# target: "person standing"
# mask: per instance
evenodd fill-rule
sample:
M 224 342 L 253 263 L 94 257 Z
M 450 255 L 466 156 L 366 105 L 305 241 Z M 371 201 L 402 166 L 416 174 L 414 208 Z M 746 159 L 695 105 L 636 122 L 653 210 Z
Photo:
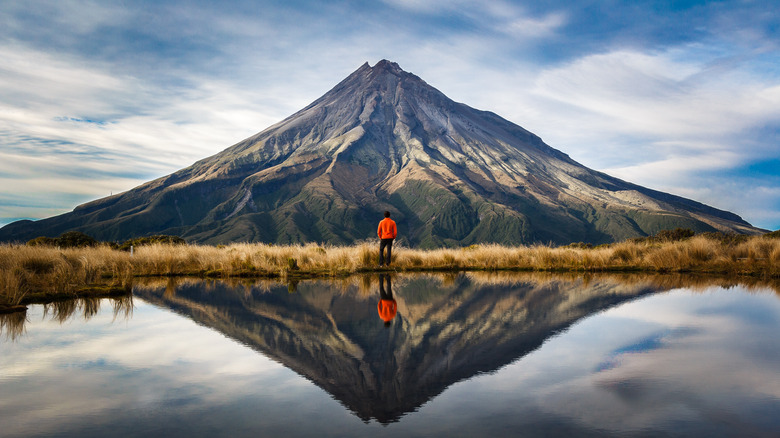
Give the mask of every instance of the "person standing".
M 378 230 L 377 233 L 380 240 L 379 261 L 379 267 L 384 265 L 389 266 L 391 262 L 391 256 L 393 240 L 397 237 L 397 229 L 396 224 L 390 217 L 390 211 L 385 211 L 383 220 L 379 222 Z M 387 250 L 386 257 L 384 257 L 385 248 Z

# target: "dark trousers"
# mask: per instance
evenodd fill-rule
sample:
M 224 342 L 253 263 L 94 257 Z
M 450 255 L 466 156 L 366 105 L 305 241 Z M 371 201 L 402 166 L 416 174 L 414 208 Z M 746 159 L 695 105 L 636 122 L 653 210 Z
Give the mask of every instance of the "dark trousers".
M 379 262 L 380 266 L 384 264 L 389 266 L 391 262 L 391 258 L 392 246 L 394 239 L 390 238 L 390 239 L 380 239 Z M 386 258 L 384 257 L 385 247 L 387 251 L 386 254 Z
M 393 300 L 394 298 L 392 292 L 391 278 L 386 274 L 380 274 L 379 281 L 380 279 L 380 300 Z M 384 286 L 386 282 L 386 287 Z

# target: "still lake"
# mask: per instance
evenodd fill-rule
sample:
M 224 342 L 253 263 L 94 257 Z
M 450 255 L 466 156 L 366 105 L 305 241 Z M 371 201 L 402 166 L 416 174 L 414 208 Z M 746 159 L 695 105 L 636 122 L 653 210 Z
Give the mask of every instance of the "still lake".
M 296 284 L 163 279 L 135 285 L 132 297 L 32 305 L 26 314 L 0 316 L 0 437 L 245 436 L 393 436 L 595 436 L 780 437 L 780 296 L 776 285 L 732 283 L 710 278 L 659 276 L 576 276 L 466 273 L 454 275 L 376 275 L 329 281 L 303 281 Z

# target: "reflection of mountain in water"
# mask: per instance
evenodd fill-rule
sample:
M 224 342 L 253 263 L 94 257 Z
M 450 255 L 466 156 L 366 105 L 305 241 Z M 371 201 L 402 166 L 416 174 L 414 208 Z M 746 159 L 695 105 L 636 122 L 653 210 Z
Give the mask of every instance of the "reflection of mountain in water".
M 398 314 L 390 327 L 385 327 L 377 312 L 378 282 L 374 279 L 371 293 L 327 282 L 302 282 L 293 294 L 283 285 L 267 288 L 232 287 L 222 283 L 192 283 L 179 285 L 174 293 L 164 288 L 136 288 L 135 294 L 153 303 L 168 307 L 246 344 L 299 373 L 327 391 L 365 421 L 374 418 L 383 423 L 391 422 L 416 409 L 458 381 L 500 368 L 538 348 L 545 340 L 582 318 L 621 302 L 655 290 L 646 286 L 629 286 L 611 282 L 553 281 L 527 281 L 482 286 L 466 275 L 460 275 L 444 282 L 428 277 L 395 277 L 393 293 L 398 304 Z

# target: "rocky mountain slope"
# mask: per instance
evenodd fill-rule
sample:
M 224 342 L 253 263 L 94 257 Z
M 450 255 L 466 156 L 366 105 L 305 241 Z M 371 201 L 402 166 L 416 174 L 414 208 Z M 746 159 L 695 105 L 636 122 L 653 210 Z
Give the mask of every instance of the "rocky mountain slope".
M 342 244 L 373 237 L 382 212 L 389 209 L 399 226 L 401 242 L 426 247 L 494 242 L 513 244 L 541 242 L 565 243 L 579 241 L 600 243 L 653 234 L 660 230 L 681 227 L 698 231 L 759 232 L 739 216 L 684 198 L 644 188 L 586 168 L 531 133 L 497 115 L 454 102 L 416 76 L 401 69 L 397 64 L 384 60 L 372 67 L 366 63 L 307 108 L 222 152 L 172 174 L 117 195 L 81 205 L 72 212 L 39 221 L 19 221 L 0 229 L 0 240 L 22 241 L 42 235 L 55 236 L 74 229 L 104 240 L 120 240 L 151 234 L 174 234 L 193 242 L 214 243 L 249 241 L 287 243 L 314 241 Z

